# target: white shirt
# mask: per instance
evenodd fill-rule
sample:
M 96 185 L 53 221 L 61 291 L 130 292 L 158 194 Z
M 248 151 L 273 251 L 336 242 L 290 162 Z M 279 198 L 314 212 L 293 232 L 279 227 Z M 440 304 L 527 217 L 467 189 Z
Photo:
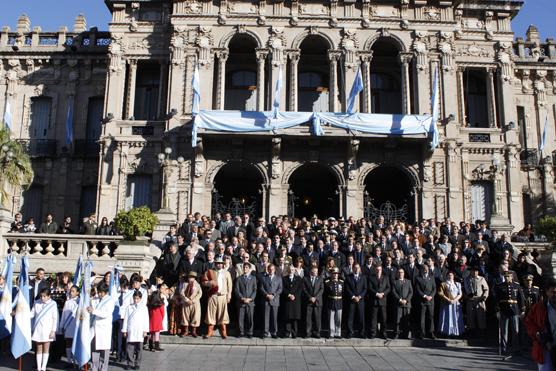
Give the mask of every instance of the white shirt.
M 224 269 L 222 269 L 218 271 L 217 281 L 218 289 L 218 294 L 224 294 L 224 292 L 222 291 L 224 283 L 226 270 Z

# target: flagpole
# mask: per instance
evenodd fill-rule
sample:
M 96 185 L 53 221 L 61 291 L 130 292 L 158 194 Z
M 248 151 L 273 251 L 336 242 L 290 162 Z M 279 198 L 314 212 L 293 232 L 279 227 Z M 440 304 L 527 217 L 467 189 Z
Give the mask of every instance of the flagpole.
M 18 370 L 21 371 L 22 371 L 22 357 L 20 356 L 18 360 L 19 360 L 18 365 Z

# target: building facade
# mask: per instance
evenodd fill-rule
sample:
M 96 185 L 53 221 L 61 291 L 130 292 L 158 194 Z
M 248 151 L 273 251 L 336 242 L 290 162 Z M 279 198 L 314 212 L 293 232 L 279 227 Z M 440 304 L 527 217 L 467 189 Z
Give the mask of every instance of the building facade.
M 312 216 L 376 216 L 413 221 L 425 218 L 490 221 L 494 227 L 510 231 L 553 211 L 555 192 L 554 170 L 556 95 L 556 44 L 553 39 L 541 40 L 536 28 L 530 27 L 525 38 L 514 38 L 510 23 L 523 5 L 522 1 L 398 0 L 307 2 L 302 1 L 106 0 L 113 16 L 108 33 L 86 28 L 84 16 L 77 17 L 72 33 L 63 28 L 47 34 L 22 15 L 14 32 L 5 26 L 0 37 L 0 110 L 11 109 L 13 135 L 28 146 L 36 173 L 34 183 L 22 194 L 14 194 L 12 211 L 22 210 L 25 217 L 42 218 L 47 211 L 79 218 L 93 211 L 110 219 L 120 210 L 144 204 L 159 212 L 164 222 L 183 221 L 188 213 L 245 212 L 268 219 L 271 215 Z M 434 72 L 439 70 L 441 113 L 439 123 L 440 145 L 432 151 L 428 136 L 396 136 L 368 134 L 326 126 L 322 136 L 312 135 L 310 124 L 267 132 L 247 133 L 200 130 L 194 147 L 191 142 L 193 95 L 192 81 L 196 66 L 199 72 L 201 110 L 269 111 L 272 107 L 277 79 L 282 72 L 284 87 L 277 98 L 283 111 L 346 112 L 346 101 L 359 68 L 365 85 L 355 105 L 359 112 L 402 115 L 430 114 Z M 73 140 L 67 140 L 68 122 L 73 126 Z

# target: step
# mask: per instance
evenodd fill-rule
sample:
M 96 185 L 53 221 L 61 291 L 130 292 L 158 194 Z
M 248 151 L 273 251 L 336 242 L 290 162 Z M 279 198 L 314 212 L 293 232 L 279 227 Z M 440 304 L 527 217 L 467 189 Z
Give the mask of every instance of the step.
M 216 332 L 214 337 L 207 339 L 200 337 L 194 338 L 190 336 L 180 338 L 179 336 L 167 335 L 161 335 L 160 340 L 162 344 L 206 345 L 250 346 L 290 346 L 294 347 L 298 346 L 317 347 L 424 347 L 428 348 L 445 347 L 495 346 L 497 345 L 496 341 L 488 341 L 480 340 L 470 341 L 462 339 L 439 339 L 435 340 L 429 339 L 404 339 L 390 340 L 386 341 L 380 338 L 370 339 L 362 339 L 358 338 L 344 339 L 306 338 L 308 339 L 298 338 L 294 339 L 288 338 L 276 338 L 278 339 L 253 337 L 251 339 L 243 337 L 241 338 L 230 336 L 226 339 L 222 339 Z

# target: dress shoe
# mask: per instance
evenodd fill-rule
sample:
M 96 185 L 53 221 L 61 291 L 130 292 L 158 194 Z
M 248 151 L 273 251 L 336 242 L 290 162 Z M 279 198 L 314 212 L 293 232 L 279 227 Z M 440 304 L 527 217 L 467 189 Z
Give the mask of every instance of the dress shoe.
M 399 335 L 397 334 L 395 334 L 393 338 L 395 340 L 399 339 Z
M 437 338 L 434 333 L 431 333 L 429 337 L 430 337 L 430 339 L 436 340 Z

